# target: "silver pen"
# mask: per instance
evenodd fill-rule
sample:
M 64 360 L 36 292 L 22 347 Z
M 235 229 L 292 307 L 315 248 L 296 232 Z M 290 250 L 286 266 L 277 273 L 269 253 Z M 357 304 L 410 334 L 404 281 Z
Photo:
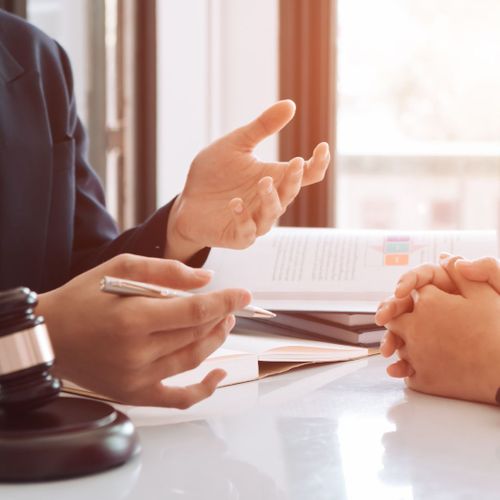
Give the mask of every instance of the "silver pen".
M 119 295 L 142 296 L 156 298 L 170 298 L 189 297 L 195 294 L 189 292 L 160 286 L 148 283 L 139 282 L 125 279 L 106 276 L 101 280 L 100 287 L 101 291 Z M 247 305 L 245 308 L 235 311 L 235 315 L 239 317 L 254 318 L 273 318 L 277 315 L 269 311 L 253 305 Z

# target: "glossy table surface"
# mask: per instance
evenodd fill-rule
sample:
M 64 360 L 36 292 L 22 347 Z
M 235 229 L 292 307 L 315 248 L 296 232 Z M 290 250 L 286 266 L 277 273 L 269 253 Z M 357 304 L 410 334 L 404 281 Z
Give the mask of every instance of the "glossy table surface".
M 54 482 L 24 485 L 0 485 L 0 499 L 213 499 L 263 500 L 268 499 L 500 499 L 500 408 L 433 397 L 405 390 L 402 382 L 385 376 L 386 361 L 377 356 L 354 362 L 308 368 L 259 381 L 221 389 L 211 399 L 184 412 L 173 410 L 135 408 L 126 410 L 138 427 L 142 444 L 142 453 L 125 466 L 90 477 Z

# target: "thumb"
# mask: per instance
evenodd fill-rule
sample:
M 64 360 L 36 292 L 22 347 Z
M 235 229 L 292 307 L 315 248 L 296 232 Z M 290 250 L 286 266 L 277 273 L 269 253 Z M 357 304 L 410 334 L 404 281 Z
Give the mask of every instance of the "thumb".
M 472 261 L 463 260 L 457 261 L 456 266 L 462 275 L 469 280 L 474 281 L 488 282 L 500 295 L 500 264 L 498 260 L 492 257 L 485 257 L 483 258 Z
M 149 283 L 161 286 L 176 288 L 187 290 L 201 287 L 207 284 L 211 279 L 213 274 L 210 270 L 192 268 L 178 261 L 165 259 L 151 258 L 127 254 L 123 254 L 116 257 L 96 268 L 100 274 L 112 276 L 118 278 L 125 278 L 133 281 Z
M 262 141 L 266 138 L 278 132 L 291 121 L 295 113 L 296 108 L 295 103 L 291 100 L 283 100 L 274 104 L 262 113 L 259 117 L 247 124 L 233 131 L 230 135 L 236 144 L 243 149 L 252 150 Z
M 464 259 L 461 257 L 445 254 L 441 254 L 440 259 L 440 264 L 446 271 L 457 287 L 458 291 L 463 297 L 468 298 L 472 297 L 479 292 L 484 285 L 481 285 L 480 283 L 468 280 L 457 268 L 457 263 Z

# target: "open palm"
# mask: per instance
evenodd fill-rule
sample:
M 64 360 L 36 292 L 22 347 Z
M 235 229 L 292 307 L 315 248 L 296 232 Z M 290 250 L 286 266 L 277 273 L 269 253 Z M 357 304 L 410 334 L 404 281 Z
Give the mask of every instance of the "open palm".
M 292 101 L 286 100 L 274 104 L 255 120 L 219 139 L 200 152 L 193 161 L 184 189 L 174 204 L 169 223 L 169 244 L 176 240 L 185 247 L 190 246 L 194 251 L 205 246 L 241 249 L 251 245 L 256 237 L 266 233 L 297 195 L 301 187 L 322 180 L 330 160 L 328 144 L 323 142 L 316 147 L 311 158 L 306 162 L 301 158 L 294 158 L 287 162 L 263 162 L 252 153 L 258 143 L 282 129 L 293 117 L 296 108 Z

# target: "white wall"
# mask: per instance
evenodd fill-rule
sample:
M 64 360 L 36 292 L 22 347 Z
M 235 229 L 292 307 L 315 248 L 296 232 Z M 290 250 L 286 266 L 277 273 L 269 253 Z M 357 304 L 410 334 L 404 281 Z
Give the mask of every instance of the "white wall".
M 231 130 L 254 117 L 278 98 L 278 32 L 278 0 L 225 0 L 217 3 L 222 4 L 221 13 L 221 62 L 220 71 L 221 75 L 220 90 L 221 95 L 220 124 L 223 133 Z M 274 159 L 277 154 L 277 141 L 275 137 L 261 145 L 256 152 L 263 157 Z
M 277 0 L 157 0 L 158 28 L 158 177 L 157 198 L 160 206 L 181 190 L 191 161 L 197 152 L 216 138 L 254 117 L 263 109 L 278 98 L 278 25 Z M 277 143 L 274 137 L 262 144 L 257 151 L 258 156 L 274 160 L 277 155 Z

